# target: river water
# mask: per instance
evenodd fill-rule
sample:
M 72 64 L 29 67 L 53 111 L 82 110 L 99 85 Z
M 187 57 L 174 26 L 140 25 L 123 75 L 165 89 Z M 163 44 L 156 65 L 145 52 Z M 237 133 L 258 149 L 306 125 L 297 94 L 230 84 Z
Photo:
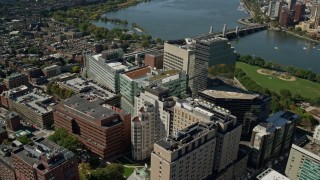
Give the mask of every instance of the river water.
M 179 39 L 187 37 L 194 37 L 200 34 L 207 33 L 212 25 L 214 31 L 221 31 L 225 23 L 228 28 L 235 28 L 238 24 L 237 19 L 249 16 L 246 12 L 240 5 L 240 0 L 153 0 L 150 2 L 144 3 L 114 12 L 104 14 L 109 18 L 116 18 L 129 21 L 129 29 L 132 23 L 136 23 L 143 27 L 146 32 L 156 38 L 169 39 Z M 265 60 L 287 65 L 291 65 L 302 68 L 311 70 L 320 74 L 320 45 L 312 43 L 285 33 L 268 31 L 263 31 L 234 40 L 231 42 L 237 52 L 244 54 L 248 54 L 261 57 Z M 94 22 L 96 25 L 109 28 L 117 27 L 118 26 L 110 23 Z M 122 25 L 121 27 L 126 27 Z

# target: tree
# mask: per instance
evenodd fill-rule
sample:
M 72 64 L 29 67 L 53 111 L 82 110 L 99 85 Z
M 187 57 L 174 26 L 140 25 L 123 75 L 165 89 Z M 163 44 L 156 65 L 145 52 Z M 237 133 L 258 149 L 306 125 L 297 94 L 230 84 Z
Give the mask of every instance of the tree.
M 156 38 L 156 43 L 160 44 L 161 42 L 162 44 L 162 40 L 160 38 Z
M 288 89 L 281 89 L 280 92 L 281 99 L 287 98 L 291 98 L 292 94 L 291 93 Z
M 53 134 L 49 136 L 49 140 L 50 140 L 67 149 L 71 151 L 76 152 L 77 148 L 81 145 L 80 144 L 79 140 L 75 136 L 68 134 L 68 132 L 67 130 L 63 128 L 59 128 Z
M 47 85 L 47 92 L 50 96 L 52 93 L 52 87 L 54 83 L 55 82 L 49 82 Z
M 78 66 L 73 66 L 72 69 L 73 74 L 74 73 L 78 73 L 80 71 L 80 67 Z
M 33 141 L 31 139 L 26 136 L 21 136 L 16 139 L 21 142 L 21 143 L 25 145 L 30 143 Z
M 109 164 L 108 166 L 107 164 L 106 170 L 107 174 L 110 174 L 108 175 L 112 177 L 116 180 L 120 180 L 124 179 L 123 175 L 122 175 L 124 172 L 124 167 L 122 165 L 118 164 Z
M 90 167 L 95 168 L 96 168 L 100 165 L 100 161 L 98 157 L 91 157 L 89 161 Z
M 2 143 L 4 143 L 2 144 L 9 146 L 7 145 L 11 145 L 11 143 L 8 139 L 4 139 Z
M 67 90 L 65 96 L 66 99 L 70 97 L 74 94 L 74 92 L 70 90 Z
M 28 50 L 28 54 L 38 54 L 38 48 L 34 47 L 30 47 Z
M 143 48 L 147 48 L 149 45 L 149 41 L 144 39 L 141 41 L 141 45 Z
M 79 166 L 79 172 L 80 178 L 81 180 L 85 180 L 89 179 L 89 175 L 90 175 L 91 168 L 89 163 L 80 163 Z

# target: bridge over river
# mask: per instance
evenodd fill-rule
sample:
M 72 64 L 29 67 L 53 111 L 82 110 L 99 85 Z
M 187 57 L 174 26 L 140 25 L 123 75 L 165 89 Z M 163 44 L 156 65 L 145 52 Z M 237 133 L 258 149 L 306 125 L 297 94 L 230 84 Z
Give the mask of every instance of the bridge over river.
M 208 34 L 204 34 L 194 38 L 195 40 L 208 39 L 216 37 L 216 36 L 228 38 L 226 39 L 230 40 L 247 35 L 264 30 L 266 30 L 268 26 L 266 24 L 262 24 L 260 25 L 248 26 L 240 28 L 237 26 L 235 29 L 227 30 L 227 25 L 224 25 L 222 32 L 213 32 L 213 28 L 211 26 L 210 31 Z

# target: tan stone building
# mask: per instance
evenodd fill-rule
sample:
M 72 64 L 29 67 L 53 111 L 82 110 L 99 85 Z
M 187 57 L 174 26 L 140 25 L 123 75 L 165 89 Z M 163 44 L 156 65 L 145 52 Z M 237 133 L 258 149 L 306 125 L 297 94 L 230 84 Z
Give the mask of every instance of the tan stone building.
M 237 123 L 236 117 L 232 115 L 229 111 L 225 109 L 214 105 L 208 102 L 202 100 L 196 99 L 188 99 L 186 100 L 177 100 L 176 104 L 174 108 L 173 129 L 173 133 L 179 133 L 179 131 L 187 127 L 199 122 L 209 123 L 214 123 L 217 127 L 217 134 L 216 132 L 217 144 L 215 150 L 213 165 L 213 176 L 216 177 L 223 171 L 231 171 L 233 175 L 233 169 L 228 168 L 237 160 L 237 156 L 239 147 L 242 126 Z
M 151 156 L 151 180 L 192 180 L 203 179 L 208 177 L 212 174 L 213 162 L 215 151 L 217 126 L 213 123 L 197 123 L 190 126 L 169 137 L 159 141 L 154 144 L 154 150 Z

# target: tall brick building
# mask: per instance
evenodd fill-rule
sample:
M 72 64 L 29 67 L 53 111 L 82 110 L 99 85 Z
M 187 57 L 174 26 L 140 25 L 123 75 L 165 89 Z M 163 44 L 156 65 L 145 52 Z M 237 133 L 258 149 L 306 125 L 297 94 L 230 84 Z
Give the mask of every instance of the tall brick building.
M 104 158 L 127 151 L 130 147 L 131 121 L 131 115 L 122 111 L 118 112 L 103 104 L 105 102 L 98 98 L 93 100 L 87 99 L 80 95 L 75 95 L 59 104 L 54 107 L 54 123 L 56 128 L 66 128 L 70 134 L 76 135 L 85 146 L 94 153 Z

